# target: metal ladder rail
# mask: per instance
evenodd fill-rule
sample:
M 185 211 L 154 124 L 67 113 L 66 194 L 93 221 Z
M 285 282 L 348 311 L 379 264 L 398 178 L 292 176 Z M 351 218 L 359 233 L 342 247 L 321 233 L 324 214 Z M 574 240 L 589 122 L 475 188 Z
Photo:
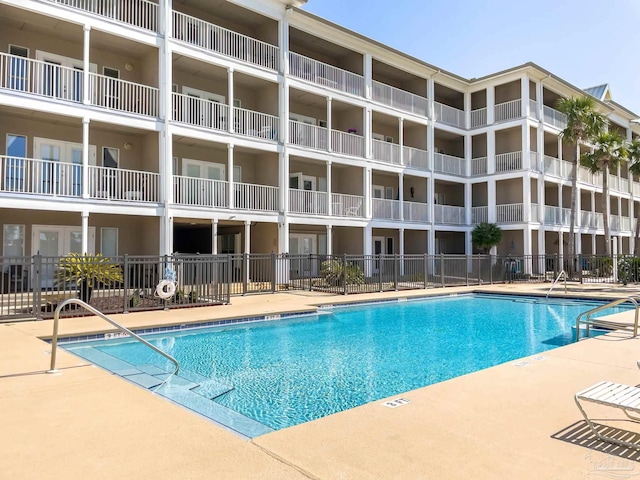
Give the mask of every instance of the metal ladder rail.
M 640 307 L 637 301 L 632 297 L 627 297 L 612 301 L 604 305 L 600 306 L 579 314 L 576 320 L 576 328 L 575 341 L 580 340 L 580 324 L 583 323 L 586 325 L 586 338 L 589 338 L 590 329 L 591 325 L 600 324 L 618 328 L 621 329 L 626 329 L 629 325 L 625 323 L 606 320 L 591 320 L 592 315 L 607 309 L 630 301 L 634 306 L 635 313 L 634 320 L 634 337 L 638 336 L 638 327 Z M 586 316 L 586 320 L 581 319 Z
M 75 304 L 81 307 L 106 321 L 128 335 L 139 341 L 167 359 L 175 365 L 175 369 L 167 379 L 179 372 L 179 364 L 177 360 L 130 330 L 110 318 L 98 310 L 79 299 L 72 298 L 66 300 L 59 304 L 54 313 L 54 318 L 51 353 L 51 359 L 50 370 L 46 373 L 57 373 L 56 367 L 57 348 L 59 317 L 61 310 L 66 306 L 70 304 Z
M 565 295 L 567 292 L 567 276 L 565 271 L 563 270 L 562 269 L 552 284 L 546 295 L 547 299 L 549 295 L 554 287 L 560 279 L 561 276 L 565 277 L 564 278 L 564 285 Z

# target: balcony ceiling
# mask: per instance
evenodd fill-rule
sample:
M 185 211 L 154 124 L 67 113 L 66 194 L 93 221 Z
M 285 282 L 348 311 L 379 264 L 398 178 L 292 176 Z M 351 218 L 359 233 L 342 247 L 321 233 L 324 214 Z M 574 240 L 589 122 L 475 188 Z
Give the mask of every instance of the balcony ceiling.
M 174 53 L 173 56 L 173 66 L 175 70 L 195 76 L 210 79 L 214 79 L 226 82 L 228 77 L 226 69 L 215 65 L 210 64 L 191 58 L 191 57 L 179 55 Z
M 295 51 L 295 47 L 299 47 L 303 50 L 307 50 L 336 59 L 339 59 L 348 55 L 352 52 L 351 51 L 338 45 L 317 37 L 311 35 L 291 27 L 289 37 L 289 44 L 294 47 L 291 49 Z
M 178 5 L 182 5 L 208 13 L 220 18 L 236 24 L 254 29 L 267 23 L 275 23 L 275 21 L 257 13 L 233 4 L 227 0 L 173 0 L 174 9 L 181 10 L 178 8 L 174 8 Z
M 304 91 L 291 88 L 290 91 L 289 98 L 291 103 L 299 103 L 304 105 L 316 107 L 321 108 L 326 108 L 327 99 L 323 97 Z
M 190 137 L 186 137 L 175 135 L 173 137 L 175 143 L 185 146 L 206 148 L 208 152 L 217 155 L 223 156 L 226 164 L 227 152 L 227 145 L 225 144 L 209 142 L 207 141 Z
M 387 64 L 381 62 L 374 59 L 373 62 L 373 71 L 374 77 L 378 77 L 401 83 L 406 81 L 410 81 L 415 79 L 415 77 L 409 73 L 398 69 Z M 426 79 L 424 83 L 426 88 Z M 384 80 L 379 80 L 382 81 L 384 84 Z
M 82 42 L 83 31 L 81 26 L 59 20 L 54 18 L 48 17 L 24 10 L 11 7 L 4 5 L 0 5 L 0 30 L 7 28 L 16 28 L 24 32 L 38 34 L 55 35 L 56 38 L 78 42 Z

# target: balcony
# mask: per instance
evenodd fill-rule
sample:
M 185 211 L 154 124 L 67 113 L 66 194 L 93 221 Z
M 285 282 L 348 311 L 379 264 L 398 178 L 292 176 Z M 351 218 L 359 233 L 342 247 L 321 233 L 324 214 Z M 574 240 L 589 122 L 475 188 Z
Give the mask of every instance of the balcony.
M 372 99 L 375 101 L 399 110 L 422 116 L 427 116 L 428 112 L 428 100 L 420 96 L 385 84 L 374 80 L 372 83 Z
M 439 224 L 462 225 L 466 225 L 465 211 L 464 207 L 445 205 L 438 205 L 437 203 L 434 207 L 434 223 Z
M 522 151 L 515 151 L 517 152 L 512 152 L 500 154 L 495 154 L 495 172 L 498 173 L 522 170 Z
M 434 114 L 435 120 L 441 123 L 454 126 L 461 128 L 465 128 L 465 116 L 464 111 L 447 105 L 442 104 L 438 102 L 434 102 Z
M 488 170 L 487 169 L 487 157 L 478 157 L 471 160 L 471 176 L 477 176 L 486 175 Z
M 261 185 L 236 182 L 233 186 L 235 192 L 233 209 L 258 212 L 275 213 L 279 212 L 279 190 L 277 187 Z
M 566 115 L 552 108 L 545 105 L 543 108 L 543 119 L 544 123 L 551 125 L 560 130 L 562 130 L 566 127 L 567 123 L 567 119 Z
M 571 178 L 573 166 L 570 162 L 566 161 L 562 161 L 557 158 L 545 155 L 543 159 L 543 171 L 545 175 L 549 175 L 565 179 Z
M 40 0 L 46 2 L 64 6 L 76 9 L 114 21 L 118 23 L 122 23 L 153 32 L 158 32 L 158 4 L 145 0 Z
M 372 198 L 372 215 L 374 219 L 391 220 L 400 220 L 400 214 L 401 202 L 396 200 L 383 199 L 377 198 Z
M 245 63 L 275 71 L 279 70 L 279 47 L 267 43 L 182 13 L 173 10 L 173 38 L 186 43 Z
M 465 159 L 463 158 L 453 156 L 439 153 L 434 153 L 434 171 L 436 172 L 460 176 L 466 176 Z
M 0 53 L 0 88 L 79 104 L 83 102 L 85 84 L 83 71 L 46 62 Z M 157 88 L 113 78 L 90 72 L 88 80 L 89 90 L 88 100 L 90 104 L 105 109 L 153 117 L 159 117 L 159 92 Z
M 625 193 L 629 193 L 629 181 L 627 178 L 623 178 L 613 174 L 609 174 L 609 189 Z
M 578 170 L 578 181 L 596 186 L 602 187 L 603 183 L 603 175 L 599 172 L 594 174 L 590 170 L 586 168 L 581 166 Z
M 194 126 L 221 131 L 228 131 L 229 106 L 227 105 L 174 92 L 172 93 L 173 103 L 173 121 Z
M 364 94 L 364 77 L 360 75 L 318 61 L 293 52 L 289 53 L 290 69 L 289 74 L 293 77 L 301 79 L 323 87 L 327 87 L 342 92 L 362 97 Z
M 55 161 L 0 156 L 0 192 L 16 194 L 42 195 L 46 196 L 82 198 L 83 192 L 83 184 L 82 165 Z M 97 166 L 88 166 L 88 197 L 97 200 L 137 202 L 147 202 L 156 203 L 160 201 L 159 188 L 159 173 L 109 168 Z
M 229 204 L 228 191 L 228 182 L 224 181 L 182 176 L 173 176 L 174 192 L 174 203 L 180 205 L 202 207 L 228 208 Z
M 486 222 L 488 222 L 488 206 L 478 206 L 476 207 L 472 207 L 471 213 L 472 215 L 472 224 L 476 224 Z
M 403 164 L 408 167 L 414 168 L 420 170 L 428 170 L 428 152 L 424 150 L 406 146 L 403 146 Z
M 524 223 L 524 206 L 521 202 L 517 204 L 510 204 L 496 205 L 496 215 L 497 223 L 505 224 L 508 223 Z M 532 209 L 533 211 L 533 204 Z
M 291 120 L 289 121 L 290 129 L 289 140 L 291 144 L 316 150 L 322 150 L 326 151 L 328 148 L 327 138 L 328 132 L 327 128 L 311 125 Z
M 544 205 L 544 225 L 570 226 L 570 209 L 566 208 L 562 208 L 554 206 L 550 206 Z
M 425 223 L 429 222 L 429 208 L 428 204 L 424 203 L 416 202 L 403 202 L 403 218 L 405 222 Z
M 316 216 L 320 215 L 324 216 L 328 215 L 328 193 L 320 191 L 316 191 L 293 189 L 289 189 L 289 211 L 294 214 L 312 215 Z
M 522 103 L 520 99 L 514 100 L 494 105 L 494 117 L 496 122 L 509 120 L 521 117 L 522 109 Z
M 372 139 L 372 155 L 373 159 L 383 162 L 397 165 L 401 165 L 400 156 L 400 146 L 396 144 L 380 140 Z
M 234 133 L 244 136 L 256 138 L 272 142 L 278 142 L 278 132 L 279 118 L 272 115 L 253 111 L 237 107 L 233 107 L 234 117 Z
M 470 113 L 471 128 L 475 128 L 487 125 L 487 108 L 486 107 L 473 110 Z
M 343 217 L 351 217 L 364 218 L 364 197 L 362 196 L 344 194 L 332 193 L 331 197 L 332 205 L 332 216 Z
M 332 151 L 342 154 L 357 157 L 364 157 L 365 144 L 364 137 L 356 134 L 353 134 L 336 130 L 331 130 L 331 147 Z

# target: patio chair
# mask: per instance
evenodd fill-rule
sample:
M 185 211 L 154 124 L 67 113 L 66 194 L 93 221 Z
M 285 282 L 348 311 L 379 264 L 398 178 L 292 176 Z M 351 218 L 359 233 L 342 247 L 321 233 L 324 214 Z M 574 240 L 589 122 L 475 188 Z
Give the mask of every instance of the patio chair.
M 586 422 L 591 430 L 598 439 L 605 442 L 616 444 L 626 447 L 640 450 L 640 444 L 626 441 L 606 435 L 598 431 L 586 413 L 580 402 L 586 402 L 599 404 L 605 406 L 622 410 L 630 420 L 640 423 L 640 394 L 640 388 L 606 381 L 602 381 L 587 388 L 579 392 L 575 396 L 575 401 Z
M 346 208 L 345 211 L 345 215 L 348 216 L 360 216 L 360 210 L 362 206 L 362 200 L 361 200 L 354 205 Z

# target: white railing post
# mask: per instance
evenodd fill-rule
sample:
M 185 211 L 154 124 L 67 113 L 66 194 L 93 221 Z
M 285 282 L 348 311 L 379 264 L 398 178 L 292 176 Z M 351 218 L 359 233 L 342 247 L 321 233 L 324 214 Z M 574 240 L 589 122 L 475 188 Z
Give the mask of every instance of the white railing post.
M 88 25 L 83 25 L 83 79 L 82 98 L 83 104 L 88 105 L 90 104 L 90 84 L 89 77 L 90 55 L 90 35 L 91 27 Z

